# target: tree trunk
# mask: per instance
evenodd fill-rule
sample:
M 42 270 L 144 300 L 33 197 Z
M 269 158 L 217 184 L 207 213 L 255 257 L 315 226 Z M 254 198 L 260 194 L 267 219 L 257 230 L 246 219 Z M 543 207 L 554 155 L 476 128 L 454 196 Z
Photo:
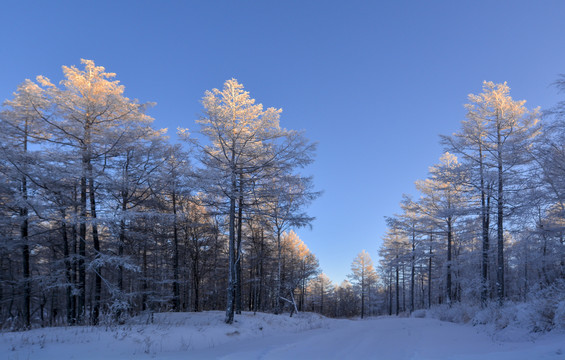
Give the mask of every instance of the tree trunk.
M 399 273 L 399 265 L 397 264 L 395 269 L 396 271 L 396 284 L 395 288 L 396 294 L 396 314 L 398 317 L 400 310 L 400 300 Z M 397 260 L 398 262 L 398 258 L 397 256 Z
M 238 214 L 237 231 L 236 254 L 235 273 L 236 277 L 235 292 L 235 310 L 236 314 L 241 314 L 242 308 L 242 282 L 241 278 L 242 274 L 241 266 L 242 254 L 241 244 L 242 240 L 243 207 L 242 184 L 242 177 L 240 174 L 239 181 L 239 187 L 238 210 Z
M 126 224 L 124 216 L 125 216 L 127 209 L 127 204 L 128 194 L 127 189 L 123 188 L 121 193 L 122 197 L 122 217 L 120 220 L 119 241 L 118 246 L 118 256 L 123 260 L 124 251 L 124 247 L 126 236 Z M 118 288 L 119 296 L 122 297 L 124 290 L 123 280 L 124 274 L 124 267 L 120 264 L 118 267 Z M 118 309 L 115 314 L 115 320 L 119 321 L 121 314 L 121 309 Z
M 193 307 L 193 311 L 198 312 L 200 311 L 200 273 L 199 269 L 200 255 L 200 251 L 198 243 L 198 238 L 194 233 L 193 235 L 194 251 L 194 255 L 192 260 L 193 266 L 192 274 L 193 282 L 194 299 L 193 300 L 194 304 Z
M 481 303 L 483 307 L 485 306 L 488 298 L 488 278 L 489 256 L 489 246 L 490 248 L 489 239 L 489 210 L 487 207 L 487 197 L 484 176 L 484 168 L 482 150 L 482 146 L 479 145 L 479 160 L 481 203 L 482 234 L 482 267 L 481 290 Z
M 26 206 L 20 207 L 20 216 L 22 220 L 20 228 L 20 233 L 22 244 L 23 282 L 24 304 L 23 315 L 24 319 L 24 328 L 27 329 L 31 328 L 31 287 L 30 256 L 30 250 L 28 242 L 28 210 Z M 24 175 L 22 179 L 21 195 L 24 202 L 27 202 L 27 181 Z
M 451 271 L 452 253 L 452 220 L 450 215 L 447 221 L 447 240 L 448 244 L 447 249 L 447 273 L 446 296 L 448 304 L 451 304 L 452 296 L 452 275 Z
M 281 234 L 281 229 L 277 227 L 277 280 L 276 284 L 275 303 L 275 314 L 281 314 L 281 303 L 280 299 L 281 295 L 282 279 L 281 280 L 282 274 L 282 257 Z
M 99 259 L 101 257 L 100 244 L 98 232 L 98 227 L 96 221 L 97 216 L 96 212 L 95 191 L 94 181 L 92 175 L 92 165 L 90 164 L 89 171 L 90 171 L 89 186 L 90 203 L 92 223 L 92 230 L 93 246 L 95 254 L 95 259 Z M 98 265 L 94 267 L 95 277 L 94 302 L 93 307 L 93 313 L 92 324 L 95 325 L 99 324 L 101 293 L 102 285 L 101 266 Z
M 431 308 L 432 302 L 432 268 L 433 248 L 433 234 L 434 233 L 430 232 L 430 247 L 429 251 L 430 251 L 429 255 L 428 264 L 428 308 Z
M 175 188 L 172 192 L 173 214 L 173 285 L 173 307 L 174 311 L 179 311 L 180 305 L 180 299 L 179 276 L 179 261 L 178 236 L 177 213 L 177 205 L 176 207 L 177 198 Z M 177 181 L 174 178 L 173 181 Z
M 77 320 L 78 324 L 84 322 L 86 299 L 86 269 L 85 265 L 86 255 L 86 234 L 87 200 L 87 189 L 86 176 L 82 176 L 80 182 L 80 203 L 79 210 L 80 208 L 79 221 L 79 247 L 78 270 L 78 289 Z M 87 166 L 84 162 L 89 160 L 83 158 L 83 166 Z
M 73 220 L 71 234 L 72 241 L 71 245 L 73 257 L 71 263 L 72 268 L 71 277 L 72 281 L 71 281 L 73 288 L 79 288 L 78 263 L 77 259 L 79 254 L 77 246 L 79 245 L 78 232 L 76 220 Z M 78 306 L 79 296 L 75 293 L 72 297 L 72 324 L 76 324 L 78 320 Z M 76 185 L 73 188 L 74 217 L 79 214 L 79 210 L 78 193 Z
M 364 268 L 362 268 L 361 271 L 361 319 L 365 318 L 364 317 L 364 315 L 365 301 L 364 303 L 365 297 L 365 285 L 364 272 Z
M 20 217 L 22 221 L 20 227 L 20 234 L 22 245 L 23 282 L 24 306 L 23 312 L 24 328 L 29 330 L 31 327 L 31 282 L 30 259 L 30 250 L 28 241 L 29 225 L 28 215 L 29 215 L 27 202 L 28 198 L 27 179 L 25 174 L 21 179 L 21 194 L 23 205 L 20 209 Z M 28 123 L 26 118 L 24 130 L 23 147 L 24 156 L 27 157 L 28 131 Z
M 415 249 L 416 235 L 415 230 L 413 227 L 412 236 L 412 246 L 411 267 L 411 279 L 410 298 L 411 296 L 410 310 L 411 314 L 415 309 Z
M 235 240 L 235 204 L 236 200 L 234 195 L 237 189 L 236 186 L 236 177 L 235 172 L 232 172 L 232 176 L 231 180 L 232 184 L 232 193 L 230 197 L 229 218 L 229 240 L 228 251 L 229 255 L 228 257 L 229 267 L 228 272 L 227 301 L 225 322 L 228 324 L 232 324 L 234 319 L 235 291 Z
M 497 246 L 498 250 L 497 259 L 497 295 L 499 304 L 502 305 L 504 298 L 504 236 L 503 223 L 504 215 L 503 208 L 504 210 L 503 177 L 503 170 L 502 147 L 500 123 L 497 126 L 498 174 L 498 203 L 497 212 L 498 210 L 497 219 Z
M 65 276 L 67 284 L 66 289 L 66 319 L 67 325 L 71 325 L 73 321 L 72 312 L 72 275 L 71 277 L 72 270 L 70 258 L 70 250 L 67 231 L 66 220 L 65 221 L 66 215 L 64 210 L 62 210 L 61 215 L 62 220 L 61 223 L 61 231 L 63 243 L 64 260 L 65 268 Z
M 392 278 L 393 274 L 392 270 L 392 266 L 391 266 L 389 274 L 388 288 L 389 292 L 389 316 L 393 315 L 392 314 L 392 306 L 393 300 L 392 289 L 392 285 L 393 281 Z
M 148 283 L 147 279 L 148 273 L 148 266 L 147 251 L 148 253 L 147 245 L 147 241 L 144 241 L 143 247 L 142 260 L 142 276 L 141 287 L 142 291 L 141 302 L 141 307 L 142 311 L 148 310 L 147 309 L 147 297 Z

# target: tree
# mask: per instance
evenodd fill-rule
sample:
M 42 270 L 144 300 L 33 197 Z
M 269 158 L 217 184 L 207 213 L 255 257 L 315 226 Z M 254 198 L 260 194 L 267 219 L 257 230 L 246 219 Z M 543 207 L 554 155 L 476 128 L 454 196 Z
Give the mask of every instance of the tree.
M 235 242 L 238 237 L 236 223 L 242 224 L 243 207 L 253 202 L 253 192 L 256 188 L 255 184 L 262 181 L 276 179 L 278 175 L 289 174 L 294 169 L 302 167 L 311 162 L 314 145 L 308 143 L 301 133 L 282 129 L 279 125 L 281 109 L 269 108 L 264 111 L 262 105 L 256 103 L 234 78 L 225 82 L 222 90 L 215 89 L 206 92 L 202 102 L 204 109 L 204 116 L 197 121 L 200 125 L 200 133 L 209 140 L 209 144 L 203 146 L 194 138 L 188 138 L 188 130 L 180 130 L 181 134 L 200 150 L 199 159 L 203 166 L 198 177 L 206 192 L 225 202 L 215 204 L 228 216 L 229 252 L 228 264 L 229 268 L 226 313 L 226 323 L 233 323 L 237 280 L 237 266 L 242 254 L 236 250 L 242 248 Z
M 377 275 L 372 261 L 370 256 L 364 249 L 353 261 L 351 267 L 352 273 L 349 277 L 360 287 L 361 307 L 361 318 L 363 318 L 365 313 L 365 301 L 366 295 L 370 294 L 371 285 L 375 284 L 377 279 Z
M 395 312 L 398 316 L 400 312 L 400 273 L 407 259 L 409 244 L 408 238 L 404 235 L 389 229 L 383 237 L 383 243 L 379 251 L 382 272 L 385 276 L 385 281 L 388 285 L 388 293 L 389 315 L 392 315 L 393 311 L 393 284 L 394 282 L 395 296 Z
M 419 204 L 415 203 L 409 196 L 403 194 L 403 199 L 400 206 L 403 211 L 403 213 L 390 218 L 386 218 L 388 226 L 394 231 L 400 232 L 404 236 L 410 239 L 411 243 L 411 255 L 410 268 L 411 272 L 410 289 L 410 311 L 413 312 L 415 308 L 415 285 L 416 263 L 419 259 L 418 251 L 417 247 L 421 234 L 426 232 L 425 229 L 426 223 L 422 220 L 423 215 Z
M 133 136 L 140 136 L 140 132 L 151 131 L 147 128 L 153 119 L 143 113 L 146 107 L 123 96 L 124 88 L 118 81 L 110 81 L 116 74 L 105 72 L 104 67 L 96 66 L 93 61 L 81 59 L 84 70 L 73 67 L 63 66 L 64 79 L 59 88 L 46 77 L 38 76 L 37 80 L 44 89 L 43 97 L 50 105 L 50 113 L 38 112 L 38 116 L 42 119 L 49 132 L 48 140 L 55 144 L 70 148 L 76 162 L 80 164 L 80 195 L 78 220 L 79 224 L 79 285 L 78 320 L 85 316 L 86 294 L 86 271 L 85 262 L 86 254 L 87 224 L 91 224 L 93 249 L 96 258 L 100 258 L 101 252 L 98 226 L 96 221 L 89 221 L 97 218 L 96 193 L 98 176 L 107 157 L 115 155 L 121 145 Z M 102 280 L 100 262 L 95 262 L 92 268 L 95 278 L 95 290 L 92 317 L 92 323 L 97 324 L 100 313 L 100 307 Z M 95 162 L 101 162 L 100 169 L 95 169 Z
M 489 235 L 491 207 L 491 200 L 493 196 L 494 180 L 495 178 L 489 168 L 486 160 L 487 148 L 487 134 L 486 123 L 482 118 L 473 115 L 471 104 L 466 106 L 469 110 L 467 114 L 467 119 L 462 122 L 462 130 L 450 136 L 442 136 L 442 141 L 448 150 L 460 155 L 465 162 L 465 166 L 469 175 L 469 184 L 473 188 L 480 194 L 480 210 L 478 211 L 481 221 L 482 254 L 481 259 L 481 297 L 482 305 L 485 306 L 488 296 L 488 281 L 490 240 Z
M 5 109 L 0 115 L 1 149 L 3 157 L 6 161 L 6 170 L 11 169 L 11 171 L 5 171 L 6 174 L 10 173 L 9 178 L 18 184 L 18 198 L 17 205 L 19 221 L 19 235 L 21 247 L 23 270 L 23 317 L 24 327 L 28 329 L 31 327 L 31 274 L 29 232 L 29 222 L 30 210 L 28 184 L 31 171 L 30 167 L 33 156 L 29 150 L 30 144 L 37 143 L 37 138 L 43 135 L 40 119 L 40 115 L 48 105 L 41 93 L 41 89 L 35 84 L 27 80 L 18 87 L 14 95 L 14 99 L 4 102 Z
M 315 256 L 293 230 L 282 234 L 281 241 L 281 273 L 283 278 L 281 282 L 283 290 L 279 296 L 282 298 L 288 295 L 292 299 L 283 299 L 292 305 L 291 316 L 294 311 L 298 311 L 298 307 L 295 300 L 294 295 L 295 291 L 300 287 L 302 298 L 304 295 L 305 282 L 318 272 L 318 261 Z
M 334 290 L 334 286 L 328 276 L 324 273 L 320 273 L 319 275 L 310 282 L 308 291 L 310 295 L 311 301 L 311 305 L 313 310 L 318 309 L 320 314 L 324 314 L 329 311 L 325 305 L 330 295 Z
M 265 204 L 263 210 L 269 220 L 272 224 L 275 234 L 277 253 L 277 269 L 276 294 L 275 311 L 277 314 L 281 312 L 281 300 L 285 300 L 282 296 L 282 248 L 282 236 L 285 230 L 293 226 L 298 227 L 302 227 L 307 225 L 314 219 L 301 211 L 303 207 L 318 196 L 319 194 L 311 190 L 311 178 L 293 175 L 275 177 L 262 188 L 256 190 L 259 194 L 258 201 L 264 198 Z
M 358 309 L 357 306 L 358 299 L 357 298 L 352 284 L 348 280 L 344 280 L 341 284 L 337 285 L 335 289 L 337 303 L 337 307 L 335 317 L 351 317 L 357 314 Z
M 466 105 L 468 121 L 465 125 L 470 126 L 474 125 L 472 131 L 475 135 L 475 143 L 479 145 L 479 159 L 485 158 L 485 163 L 479 162 L 480 167 L 486 165 L 496 171 L 497 230 L 497 280 L 496 285 L 498 301 L 502 303 L 505 295 L 504 288 L 504 232 L 505 210 L 508 206 L 509 200 L 506 195 L 511 192 L 509 188 L 516 187 L 516 171 L 529 161 L 524 150 L 530 146 L 531 142 L 539 133 L 537 110 L 529 112 L 524 105 L 526 100 L 514 101 L 509 94 L 510 90 L 506 83 L 500 84 L 484 81 L 483 86 L 483 92 L 478 95 L 469 95 L 470 103 Z M 484 200 L 482 202 L 483 230 L 486 225 L 486 214 Z M 481 194 L 484 194 L 485 190 L 483 183 Z M 487 251 L 488 249 L 483 249 L 483 254 Z M 487 239 L 485 234 L 482 239 Z M 483 156 L 483 145 L 485 152 Z
M 424 214 L 444 223 L 445 226 L 443 231 L 447 239 L 446 287 L 446 297 L 448 302 L 452 301 L 453 292 L 452 283 L 452 270 L 454 231 L 454 226 L 457 218 L 464 213 L 465 205 L 465 180 L 458 161 L 454 155 L 446 152 L 440 159 L 440 164 L 430 168 L 431 177 L 423 181 L 416 182 L 417 189 L 422 192 L 423 196 L 421 200 L 422 205 L 421 209 Z

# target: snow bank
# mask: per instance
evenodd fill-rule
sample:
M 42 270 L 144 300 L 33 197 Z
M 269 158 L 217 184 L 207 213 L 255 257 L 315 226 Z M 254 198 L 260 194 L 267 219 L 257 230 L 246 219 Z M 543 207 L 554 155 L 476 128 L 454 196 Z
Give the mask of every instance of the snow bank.
M 560 331 L 565 330 L 565 282 L 559 281 L 554 284 L 541 290 L 531 292 L 527 301 L 523 302 L 506 301 L 503 306 L 499 306 L 495 301 L 488 303 L 485 308 L 475 304 L 457 303 L 450 305 L 438 305 L 426 310 L 418 310 L 413 313 L 411 317 L 420 318 L 430 317 L 444 321 L 462 324 L 482 325 L 487 332 L 491 333 L 493 337 L 502 341 L 520 341 L 533 340 L 541 334 L 553 331 Z
M 45 359 L 74 358 L 70 354 L 81 359 L 99 359 L 130 358 L 139 355 L 171 354 L 199 349 L 213 348 L 223 344 L 255 338 L 266 337 L 284 334 L 294 334 L 314 329 L 327 328 L 332 321 L 317 314 L 301 313 L 292 317 L 285 315 L 278 315 L 245 312 L 241 315 L 237 315 L 233 325 L 224 324 L 225 313 L 220 311 L 197 313 L 160 313 L 133 318 L 124 325 L 102 326 L 97 327 L 85 326 L 36 329 L 24 332 L 3 332 L 0 337 L 0 359 Z

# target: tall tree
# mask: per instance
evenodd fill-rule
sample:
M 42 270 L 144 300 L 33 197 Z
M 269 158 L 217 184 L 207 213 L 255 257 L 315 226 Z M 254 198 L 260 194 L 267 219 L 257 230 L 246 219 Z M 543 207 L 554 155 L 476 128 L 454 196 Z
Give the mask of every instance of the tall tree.
M 383 237 L 383 244 L 379 251 L 379 254 L 381 258 L 381 267 L 385 276 L 388 275 L 388 293 L 389 297 L 388 301 L 389 307 L 389 315 L 392 315 L 393 311 L 393 282 L 394 284 L 395 313 L 399 316 L 400 310 L 400 273 L 407 259 L 407 255 L 409 252 L 409 239 L 404 235 L 389 229 Z
M 488 284 L 489 262 L 490 240 L 489 234 L 491 209 L 491 200 L 493 196 L 493 189 L 495 181 L 495 176 L 490 168 L 486 158 L 487 152 L 487 135 L 486 120 L 474 115 L 473 106 L 469 104 L 465 106 L 468 108 L 467 118 L 462 123 L 462 129 L 451 136 L 442 136 L 442 141 L 448 151 L 458 154 L 463 160 L 469 176 L 469 184 L 475 191 L 479 193 L 480 201 L 480 209 L 474 212 L 479 214 L 481 221 L 482 254 L 481 259 L 481 297 L 482 305 L 485 306 L 488 298 Z
M 291 315 L 294 311 L 298 311 L 298 307 L 294 296 L 295 292 L 302 283 L 301 293 L 301 297 L 304 296 L 305 283 L 313 276 L 317 274 L 318 270 L 318 261 L 315 256 L 293 230 L 282 234 L 281 241 L 281 259 L 282 279 L 281 284 L 282 290 L 279 296 L 292 305 Z
M 334 291 L 334 286 L 328 276 L 324 273 L 320 273 L 317 277 L 312 280 L 309 285 L 309 292 L 311 300 L 311 305 L 313 310 L 319 309 L 318 310 L 320 314 L 326 314 L 329 310 L 327 306 L 328 299 L 330 295 Z
M 27 80 L 18 87 L 14 95 L 14 99 L 4 102 L 5 110 L 1 112 L 0 120 L 1 144 L 2 157 L 6 159 L 8 168 L 11 168 L 12 180 L 19 183 L 17 206 L 20 220 L 19 229 L 23 269 L 23 320 L 25 328 L 31 328 L 31 274 L 29 232 L 29 201 L 28 180 L 31 171 L 30 166 L 32 156 L 29 149 L 31 143 L 37 143 L 37 138 L 44 135 L 40 120 L 40 116 L 48 105 L 41 93 L 41 89 L 35 84 Z
M 228 232 L 229 240 L 229 271 L 227 295 L 226 323 L 232 323 L 235 311 L 236 267 L 240 257 L 236 250 L 237 227 L 238 215 L 242 214 L 237 208 L 249 203 L 255 184 L 266 176 L 272 179 L 276 173 L 273 169 L 284 173 L 311 163 L 314 146 L 308 143 L 301 133 L 282 129 L 279 124 L 281 109 L 269 108 L 264 111 L 262 105 L 256 103 L 234 78 L 225 82 L 222 90 L 215 89 L 206 92 L 202 102 L 204 109 L 204 116 L 197 121 L 200 125 L 200 133 L 209 140 L 209 144 L 202 145 L 194 138 L 188 138 L 200 151 L 199 159 L 204 166 L 199 178 L 208 193 L 226 201 L 220 206 L 229 218 Z M 181 130 L 181 134 L 188 135 L 188 130 Z
M 452 278 L 453 280 L 452 264 L 453 256 L 454 226 L 457 219 L 465 209 L 465 199 L 464 194 L 465 188 L 465 184 L 458 160 L 453 154 L 445 153 L 440 159 L 440 163 L 436 166 L 430 168 L 431 177 L 423 181 L 416 181 L 416 187 L 423 195 L 420 208 L 423 213 L 439 221 L 443 222 L 444 226 L 443 231 L 446 237 L 447 243 L 446 286 L 446 297 L 449 304 L 452 300 L 453 295 Z
M 415 286 L 416 264 L 419 259 L 418 250 L 419 239 L 423 233 L 426 232 L 426 223 L 422 219 L 423 215 L 419 204 L 415 203 L 409 196 L 403 194 L 403 199 L 400 205 L 403 212 L 400 214 L 390 218 L 386 218 L 388 226 L 394 231 L 401 232 L 405 237 L 409 238 L 411 243 L 410 266 L 411 273 L 410 286 L 410 311 L 413 312 L 415 308 Z
M 137 129 L 146 129 L 153 119 L 144 114 L 145 106 L 124 96 L 124 87 L 117 81 L 110 81 L 116 74 L 105 72 L 104 67 L 96 66 L 93 61 L 81 59 L 84 70 L 74 67 L 63 66 L 64 79 L 59 88 L 46 77 L 38 76 L 37 81 L 45 89 L 43 96 L 50 105 L 51 114 L 39 113 L 49 131 L 48 141 L 70 148 L 75 157 L 75 161 L 80 164 L 80 196 L 78 213 L 79 229 L 78 235 L 79 241 L 79 291 L 78 314 L 79 320 L 85 316 L 86 294 L 86 269 L 85 265 L 87 233 L 87 227 L 90 222 L 92 233 L 91 233 L 94 255 L 99 259 L 101 254 L 99 230 L 96 221 L 90 221 L 97 218 L 96 192 L 97 186 L 97 178 L 103 169 L 103 164 L 107 157 L 115 155 L 120 146 L 132 136 L 139 136 Z M 102 283 L 100 262 L 96 261 L 92 267 L 95 279 L 95 288 L 91 322 L 97 323 L 99 318 Z M 95 163 L 101 163 L 100 169 L 95 169 Z
M 539 131 L 537 110 L 528 111 L 525 106 L 525 100 L 515 101 L 509 96 L 510 89 L 506 83 L 498 84 L 484 81 L 483 86 L 483 92 L 478 95 L 469 95 L 469 102 L 466 106 L 467 110 L 467 117 L 472 124 L 480 124 L 474 127 L 482 146 L 484 141 L 484 148 L 486 160 L 489 167 L 495 169 L 496 174 L 497 226 L 497 278 L 496 285 L 498 301 L 502 303 L 505 296 L 505 285 L 504 234 L 505 210 L 508 206 L 509 200 L 507 196 L 512 188 L 516 188 L 516 171 L 529 160 L 524 151 L 531 143 L 532 139 L 538 135 Z
M 370 287 L 376 282 L 377 278 L 376 272 L 370 255 L 364 250 L 353 260 L 351 267 L 352 273 L 349 277 L 360 287 L 361 307 L 361 318 L 364 318 L 365 312 L 365 299 L 370 292 Z

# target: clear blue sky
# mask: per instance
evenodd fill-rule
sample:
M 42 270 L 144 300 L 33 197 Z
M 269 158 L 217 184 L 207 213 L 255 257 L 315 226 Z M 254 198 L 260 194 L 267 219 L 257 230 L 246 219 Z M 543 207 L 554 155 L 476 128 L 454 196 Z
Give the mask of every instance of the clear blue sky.
M 459 129 L 467 94 L 480 92 L 482 81 L 508 82 L 514 99 L 527 99 L 529 107 L 553 105 L 560 97 L 550 85 L 560 73 L 565 73 L 565 1 L 147 1 L 24 1 L 6 0 L 0 5 L 0 99 L 10 98 L 19 83 L 40 74 L 59 82 L 62 76 L 61 65 L 79 65 L 81 58 L 91 59 L 115 73 L 125 87 L 127 97 L 158 103 L 149 113 L 156 119 L 155 127 L 169 128 L 173 136 L 177 127 L 195 128 L 194 122 L 201 110 L 199 102 L 205 90 L 220 87 L 226 79 L 235 78 L 263 105 L 283 108 L 281 124 L 286 128 L 304 129 L 311 140 L 320 142 L 316 163 L 307 170 L 315 177 L 316 187 L 325 193 L 308 209 L 316 219 L 312 230 L 302 229 L 297 232 L 319 259 L 322 268 L 334 282 L 341 282 L 349 272 L 352 259 L 365 248 L 376 262 L 381 237 L 385 231 L 384 217 L 397 212 L 402 193 L 414 193 L 414 180 L 427 177 L 427 168 L 437 162 L 442 150 L 438 143 L 438 134 L 448 134 Z

